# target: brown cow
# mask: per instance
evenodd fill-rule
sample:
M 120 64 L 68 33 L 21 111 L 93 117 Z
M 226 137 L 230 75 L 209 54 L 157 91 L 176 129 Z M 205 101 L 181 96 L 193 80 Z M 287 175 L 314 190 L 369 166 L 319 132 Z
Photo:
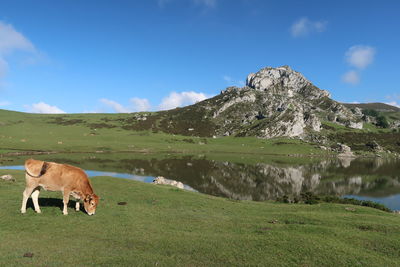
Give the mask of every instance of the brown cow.
M 31 195 L 36 213 L 41 213 L 41 212 L 38 202 L 38 198 L 40 191 L 40 187 L 46 190 L 53 191 L 61 191 L 63 194 L 63 214 L 68 215 L 67 207 L 70 195 L 77 199 L 76 204 L 76 211 L 79 211 L 79 200 L 82 199 L 84 203 L 84 208 L 88 215 L 94 215 L 99 199 L 99 197 L 94 193 L 89 180 L 85 172 L 80 168 L 64 164 L 60 164 L 52 162 L 47 162 L 31 159 L 25 161 L 26 179 L 26 186 L 23 195 L 21 213 L 26 213 L 26 202 Z

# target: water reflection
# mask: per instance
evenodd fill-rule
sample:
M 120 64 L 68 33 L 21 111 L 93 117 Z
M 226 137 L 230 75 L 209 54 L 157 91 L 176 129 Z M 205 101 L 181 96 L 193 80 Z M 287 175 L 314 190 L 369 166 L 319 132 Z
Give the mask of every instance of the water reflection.
M 106 171 L 114 173 L 124 173 L 129 175 L 148 178 L 142 180 L 146 182 L 151 182 L 153 177 L 160 176 L 179 181 L 198 191 L 203 193 L 235 199 L 260 201 L 274 199 L 284 196 L 291 198 L 298 196 L 303 192 L 311 191 L 316 194 L 344 196 L 349 196 L 381 202 L 392 209 L 400 209 L 400 161 L 379 159 L 357 159 L 345 158 L 325 160 L 300 164 L 290 164 L 280 161 L 249 164 L 210 160 L 196 157 L 153 159 L 146 159 L 129 156 L 114 159 L 108 155 L 94 157 L 83 156 L 70 162 L 60 159 L 55 161 L 70 163 L 86 169 Z
M 180 181 L 203 193 L 235 199 L 261 201 L 279 198 L 285 195 L 291 197 L 299 196 L 303 192 L 311 191 L 316 194 L 344 196 L 348 195 L 380 201 L 390 196 L 400 195 L 400 161 L 376 159 L 333 159 L 317 162 L 297 165 L 291 164 L 274 164 L 266 163 L 248 164 L 214 161 L 203 159 L 187 158 L 189 159 L 175 159 L 153 160 L 127 159 L 120 162 L 121 168 L 132 168 L 133 172 L 142 175 L 156 176 L 161 175 L 171 179 Z M 391 200 L 389 207 L 395 209 L 400 209 L 400 201 L 394 204 Z

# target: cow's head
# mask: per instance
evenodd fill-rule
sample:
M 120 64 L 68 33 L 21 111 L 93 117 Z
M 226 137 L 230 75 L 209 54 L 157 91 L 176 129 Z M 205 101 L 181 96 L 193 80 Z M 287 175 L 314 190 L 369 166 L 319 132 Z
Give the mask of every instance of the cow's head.
M 92 215 L 95 214 L 95 211 L 99 201 L 99 197 L 95 194 L 90 194 L 86 196 L 84 200 L 84 208 L 88 215 Z

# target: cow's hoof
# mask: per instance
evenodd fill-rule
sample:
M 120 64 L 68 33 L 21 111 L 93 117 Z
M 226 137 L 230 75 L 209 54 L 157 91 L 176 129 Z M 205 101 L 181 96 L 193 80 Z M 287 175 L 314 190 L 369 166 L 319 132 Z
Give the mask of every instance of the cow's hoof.
M 26 210 L 21 210 L 21 214 L 25 214 L 26 212 Z
M 37 211 L 35 212 L 39 214 L 41 213 L 41 210 L 39 210 Z

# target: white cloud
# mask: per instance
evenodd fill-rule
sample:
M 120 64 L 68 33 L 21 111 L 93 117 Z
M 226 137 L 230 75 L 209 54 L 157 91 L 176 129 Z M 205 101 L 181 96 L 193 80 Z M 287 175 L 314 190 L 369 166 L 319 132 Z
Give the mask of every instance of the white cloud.
M 43 102 L 38 102 L 40 103 L 35 103 L 29 106 L 26 106 L 29 112 L 36 113 L 56 114 L 66 113 L 65 112 L 59 108 L 55 106 L 52 106 Z
M 363 69 L 365 68 L 372 63 L 373 63 L 375 54 L 375 50 L 373 47 L 360 45 L 358 45 L 350 47 L 346 53 L 346 59 L 349 64 L 359 69 Z
M 22 51 L 32 53 L 36 53 L 36 50 L 33 44 L 21 33 L 15 30 L 11 24 L 7 24 L 1 21 L 0 22 L 0 78 L 2 78 L 6 75 L 8 68 L 8 64 L 5 58 L 10 55 L 16 51 Z
M 161 103 L 156 107 L 161 110 L 166 110 L 171 109 L 182 106 L 190 105 L 203 100 L 209 97 L 203 93 L 199 93 L 191 91 L 189 92 L 179 92 L 181 93 L 174 92 L 170 93 L 167 97 L 163 98 Z M 122 113 L 128 113 L 135 112 L 148 111 L 152 109 L 152 107 L 148 99 L 144 98 L 139 98 L 135 97 L 128 100 L 130 101 L 129 105 L 125 106 L 115 101 L 104 98 L 99 101 L 109 108 L 113 109 L 113 112 Z
M 17 32 L 11 24 L 7 24 L 0 21 L 0 55 L 4 56 L 4 55 L 12 52 L 15 50 L 19 50 L 31 52 L 35 52 L 35 48 L 31 42 L 24 36 L 19 32 Z
M 360 77 L 358 72 L 354 70 L 351 70 L 347 72 L 342 76 L 342 81 L 346 83 L 352 84 L 354 85 L 359 83 L 360 81 Z
M 99 101 L 103 103 L 103 104 L 110 108 L 115 112 L 120 113 L 128 113 L 135 112 L 146 111 L 150 110 L 151 106 L 148 100 L 149 99 L 133 97 L 129 100 L 130 104 L 129 106 L 125 106 L 115 101 L 104 98 Z
M 245 82 L 240 80 L 236 80 L 231 77 L 232 76 L 224 75 L 223 78 L 226 83 L 230 86 L 234 86 L 241 87 L 245 86 Z
M 183 106 L 190 105 L 208 98 L 204 93 L 198 93 L 191 91 L 189 92 L 184 92 L 178 93 L 174 92 L 170 93 L 170 95 L 164 98 L 159 106 L 159 109 L 164 110 L 172 109 L 178 107 Z
M 370 46 L 360 45 L 356 45 L 351 47 L 347 50 L 345 54 L 346 60 L 350 66 L 354 67 L 358 69 L 358 71 L 354 70 L 349 71 L 342 76 L 342 81 L 349 83 L 354 85 L 360 83 L 360 72 L 368 66 L 373 63 L 376 52 L 374 48 Z
M 134 111 L 138 111 L 138 112 L 142 111 L 146 111 L 150 110 L 151 106 L 148 99 L 143 98 L 139 98 L 136 97 L 132 98 L 130 100 L 131 104 L 132 103 Z
M 291 27 L 291 33 L 293 37 L 299 37 L 306 36 L 312 33 L 318 33 L 323 32 L 326 30 L 327 22 L 325 21 L 312 21 L 307 18 L 308 17 L 303 17 L 296 21 Z
M 112 108 L 115 112 L 120 113 L 126 113 L 133 112 L 130 109 L 126 108 L 122 105 L 115 101 L 103 98 L 104 99 L 100 99 L 100 103 L 101 102 L 107 106 Z

